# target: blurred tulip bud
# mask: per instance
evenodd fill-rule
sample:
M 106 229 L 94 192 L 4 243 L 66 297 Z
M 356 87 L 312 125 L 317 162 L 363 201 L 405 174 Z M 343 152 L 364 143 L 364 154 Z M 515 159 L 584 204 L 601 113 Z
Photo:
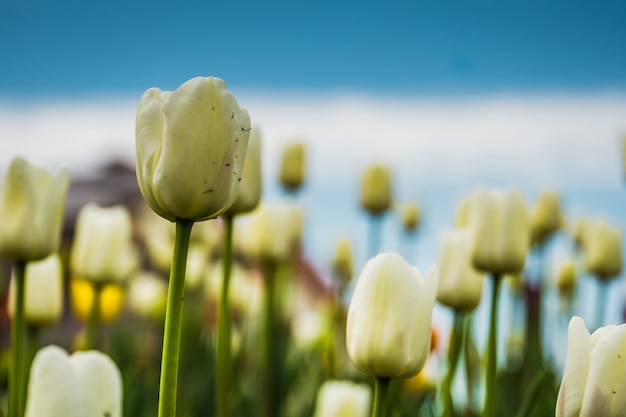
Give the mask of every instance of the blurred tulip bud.
M 407 203 L 404 207 L 402 214 L 402 220 L 404 229 L 408 232 L 416 231 L 420 221 L 420 207 L 415 203 Z
M 366 417 L 370 415 L 371 403 L 371 388 L 366 384 L 358 384 L 351 381 L 327 380 L 319 389 L 316 402 L 314 417 Z
M 354 264 L 351 241 L 346 238 L 340 238 L 336 243 L 334 256 L 332 262 L 332 269 L 333 275 L 338 281 L 339 290 L 342 294 L 354 275 Z
M 530 215 L 531 244 L 541 244 L 546 241 L 549 237 L 561 227 L 562 219 L 562 214 L 559 194 L 554 190 L 546 190 L 541 193 L 537 203 Z
M 73 273 L 93 282 L 120 282 L 125 280 L 136 267 L 138 263 L 138 255 L 132 240 L 132 227 L 130 214 L 126 206 L 100 207 L 94 204 L 87 204 L 81 208 L 77 218 L 75 234 L 70 256 L 70 266 Z
M 346 337 L 347 351 L 350 358 L 355 365 L 365 372 L 378 377 L 404 378 L 416 375 L 422 368 L 429 354 L 431 339 L 431 321 L 438 281 L 438 270 L 433 265 L 424 278 L 418 269 L 408 264 L 401 255 L 393 253 L 382 253 L 367 262 L 356 284 L 348 312 Z
M 366 169 L 363 173 L 361 182 L 360 199 L 361 206 L 370 214 L 378 216 L 389 210 L 392 203 L 392 196 L 391 173 L 388 167 L 380 165 L 372 165 Z
M 70 297 L 72 309 L 77 318 L 84 322 L 88 321 L 94 299 L 94 287 L 91 281 L 78 277 L 73 277 L 70 281 Z M 123 309 L 125 296 L 123 287 L 116 283 L 109 283 L 104 285 L 100 292 L 100 310 L 98 313 L 98 319 L 99 323 L 108 323 L 114 320 L 119 316 Z
M 584 260 L 586 269 L 598 278 L 602 280 L 609 280 L 618 276 L 622 270 L 622 243 L 621 230 L 601 220 L 595 220 L 587 224 L 584 237 Z
M 589 220 L 585 218 L 576 218 L 567 222 L 567 227 L 568 231 L 571 236 L 573 241 L 577 248 L 582 248 L 585 234 L 586 234 L 586 230 Z
M 624 349 L 626 345 L 626 325 L 615 326 L 611 325 L 600 328 L 590 335 L 582 318 L 575 316 L 570 321 L 568 334 L 567 357 L 563 376 L 556 403 L 556 417 L 614 417 L 623 416 L 626 409 L 626 396 L 623 390 L 626 371 L 626 353 Z
M 439 284 L 437 292 L 437 300 L 441 303 L 458 311 L 472 311 L 478 306 L 481 300 L 484 274 L 476 270 L 471 263 L 470 255 L 472 240 L 471 230 L 465 228 L 446 231 L 442 237 L 439 259 Z
M 39 350 L 32 363 L 25 417 L 122 417 L 122 377 L 117 365 L 106 355 L 97 351 L 90 351 L 76 352 L 70 356 L 62 349 L 54 345 L 50 345 Z
M 192 290 L 196 289 L 201 285 L 203 278 L 208 272 L 210 257 L 209 259 L 209 254 L 205 247 L 200 245 L 191 245 L 188 250 L 185 284 L 185 288 L 188 290 Z
M 63 312 L 63 267 L 58 253 L 53 254 L 39 261 L 28 262 L 26 266 L 24 318 L 25 322 L 34 325 L 42 325 L 55 323 L 60 319 Z M 8 309 L 9 316 L 13 317 L 15 306 L 14 279 L 12 277 L 9 290 Z
M 520 192 L 516 190 L 505 192 L 488 191 L 483 188 L 474 193 L 469 204 L 469 225 L 473 230 L 474 239 L 472 253 L 472 262 L 478 270 L 492 273 L 503 274 L 509 273 L 514 274 L 521 272 L 524 266 L 529 244 L 528 214 L 524 201 Z
M 54 177 L 48 170 L 30 165 L 27 161 L 21 158 L 16 158 L 11 163 L 0 188 L 0 216 L 2 220 L 0 224 L 0 254 L 13 261 L 31 261 L 43 259 L 58 250 L 60 241 L 66 201 L 70 183 L 70 174 L 65 168 Z
M 561 264 L 557 272 L 557 287 L 558 291 L 561 296 L 571 296 L 575 290 L 577 277 L 576 276 L 576 269 L 575 264 L 573 260 L 567 260 Z
M 288 144 L 284 148 L 280 167 L 279 178 L 282 185 L 289 190 L 295 190 L 301 187 L 305 180 L 305 170 L 306 150 L 303 142 L 296 142 Z
M 164 323 L 168 288 L 167 282 L 154 273 L 145 271 L 135 275 L 129 280 L 128 293 L 128 303 L 131 310 L 141 317 L 153 320 L 159 323 Z
M 212 77 L 196 77 L 186 82 L 173 92 L 152 88 L 146 91 L 139 102 L 136 117 L 136 159 L 138 183 L 142 194 L 148 204 L 157 214 L 173 222 L 180 218 L 197 221 L 215 218 L 226 210 L 236 198 L 243 169 L 250 132 L 250 119 L 247 111 L 239 106 L 233 95 L 227 89 L 223 80 Z
M 224 213 L 230 215 L 249 212 L 256 208 L 261 199 L 262 189 L 262 169 L 261 146 L 261 136 L 259 130 L 255 128 L 251 130 L 249 140 L 244 166 L 238 193 L 234 203 Z
M 469 225 L 469 210 L 470 202 L 475 193 L 462 199 L 457 207 L 455 215 L 455 225 L 457 228 L 461 228 L 465 227 Z

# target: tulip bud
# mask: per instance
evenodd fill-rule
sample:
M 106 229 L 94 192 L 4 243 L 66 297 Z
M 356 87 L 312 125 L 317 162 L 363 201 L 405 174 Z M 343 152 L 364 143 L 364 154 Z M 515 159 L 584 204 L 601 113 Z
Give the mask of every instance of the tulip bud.
M 131 239 L 132 229 L 130 213 L 126 207 L 120 205 L 115 207 L 105 208 L 92 204 L 87 204 L 81 208 L 77 218 L 74 242 L 72 246 L 70 264 L 73 273 L 94 282 L 119 282 L 125 280 L 137 265 L 138 261 L 138 256 Z
M 590 335 L 582 318 L 574 316 L 570 321 L 568 332 L 567 358 L 562 380 L 557 399 L 555 417 L 562 417 L 616 417 L 623 416 L 626 408 L 626 397 L 623 392 L 624 380 L 626 373 L 626 353 L 623 349 L 626 345 L 626 325 L 615 326 L 611 325 L 600 328 Z
M 575 288 L 576 284 L 576 270 L 574 262 L 571 259 L 562 263 L 559 268 L 557 274 L 557 286 L 559 294 L 563 296 L 568 296 L 572 294 Z
M 509 273 L 514 274 L 521 272 L 524 266 L 529 244 L 528 214 L 524 201 L 520 192 L 516 190 L 505 192 L 497 192 L 480 189 L 472 196 L 469 209 L 469 223 L 473 231 L 474 239 L 472 253 L 472 262 L 478 270 L 494 273 L 503 274 Z
M 99 323 L 107 323 L 113 321 L 120 315 L 124 305 L 124 300 L 125 296 L 123 287 L 116 283 L 107 283 L 100 289 L 100 310 L 98 313 L 98 319 Z M 77 277 L 70 279 L 70 294 L 71 306 L 76 317 L 84 322 L 88 321 L 94 299 L 94 289 L 93 285 L 90 281 Z
M 614 278 L 620 274 L 622 270 L 622 245 L 621 230 L 601 220 L 589 222 L 584 237 L 584 259 L 586 269 L 597 277 L 602 280 L 608 280 Z
M 531 242 L 534 244 L 541 244 L 549 237 L 560 228 L 562 215 L 561 210 L 559 194 L 553 190 L 548 190 L 541 193 L 538 201 L 530 216 L 530 222 Z
M 415 230 L 418 226 L 420 221 L 420 210 L 419 206 L 415 203 L 406 204 L 402 213 L 402 220 L 404 228 L 407 232 L 411 232 Z
M 353 277 L 354 273 L 354 265 L 351 242 L 346 238 L 341 238 L 336 243 L 335 255 L 332 261 L 332 266 L 333 276 L 339 280 L 339 285 L 340 289 L 345 287 Z
M 405 378 L 416 375 L 422 368 L 429 354 L 431 339 L 431 321 L 438 281 L 438 269 L 432 266 L 424 278 L 418 269 L 408 264 L 401 255 L 393 253 L 384 253 L 376 256 L 367 262 L 356 284 L 347 315 L 346 336 L 347 352 L 352 362 L 363 371 L 377 377 Z
M 17 158 L 12 161 L 0 189 L 0 216 L 2 220 L 0 224 L 0 254 L 13 261 L 31 261 L 43 259 L 59 249 L 64 212 L 70 181 L 69 171 L 63 170 L 55 176 L 45 169 L 32 166 L 25 159 Z
M 26 270 L 25 274 L 26 278 L 24 316 L 25 322 L 30 324 L 37 325 L 56 323 L 61 317 L 63 310 L 63 274 L 61 261 L 58 254 L 55 253 L 39 261 L 28 262 L 26 266 Z M 15 292 L 12 278 L 9 290 L 8 309 L 9 315 L 13 317 L 15 306 Z
M 143 272 L 132 278 L 129 283 L 128 295 L 129 305 L 132 310 L 140 316 L 153 319 L 158 322 L 164 322 L 168 288 L 166 282 L 154 274 L 147 272 Z
M 320 388 L 318 392 L 314 417 L 365 417 L 370 415 L 371 401 L 371 390 L 367 384 L 359 384 L 349 381 L 328 380 Z
M 386 166 L 378 165 L 374 165 L 367 168 L 363 173 L 361 184 L 360 201 L 363 208 L 370 213 L 377 216 L 382 214 L 390 208 L 392 201 L 391 178 L 391 172 Z
M 472 311 L 478 306 L 481 300 L 484 275 L 475 269 L 471 262 L 470 255 L 472 240 L 471 231 L 467 229 L 457 229 L 447 231 L 443 234 L 439 258 L 439 285 L 437 291 L 437 300 L 441 303 L 458 311 Z
M 284 147 L 279 175 L 279 179 L 283 186 L 289 190 L 296 190 L 303 185 L 305 178 L 305 160 L 306 156 L 304 143 L 300 142 L 294 142 Z
M 256 208 L 260 201 L 262 192 L 261 137 L 258 129 L 253 129 L 250 133 L 249 142 L 244 165 L 237 197 L 233 204 L 227 209 L 225 213 L 231 215 L 249 212 Z
M 117 365 L 106 355 L 97 351 L 77 352 L 70 356 L 62 349 L 54 345 L 50 345 L 39 350 L 32 363 L 25 417 L 122 417 L 122 377 Z
M 139 102 L 136 118 L 136 148 L 137 178 L 142 195 L 150 207 L 159 215 L 173 222 L 177 219 L 185 219 L 197 221 L 215 218 L 226 210 L 236 198 L 245 160 L 250 128 L 250 119 L 246 110 L 240 107 L 222 79 L 211 77 L 197 77 L 186 82 L 173 92 L 153 88 L 146 91 Z

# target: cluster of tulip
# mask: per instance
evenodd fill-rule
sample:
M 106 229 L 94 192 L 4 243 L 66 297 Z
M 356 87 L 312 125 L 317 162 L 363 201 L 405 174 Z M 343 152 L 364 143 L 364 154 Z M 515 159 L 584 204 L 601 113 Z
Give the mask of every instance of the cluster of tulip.
M 626 408 L 626 398 L 621 391 L 626 375 L 626 326 L 605 325 L 601 307 L 593 334 L 572 309 L 577 277 L 582 267 L 604 285 L 622 272 L 621 231 L 601 220 L 578 221 L 569 228 L 585 265 L 569 262 L 558 272 L 558 286 L 569 322 L 567 359 L 560 389 L 554 367 L 543 354 L 541 295 L 547 285 L 543 266 L 535 277 L 529 276 L 526 262 L 532 248 L 541 256 L 554 233 L 567 229 L 557 192 L 545 191 L 530 211 L 519 191 L 476 190 L 459 205 L 455 227 L 443 234 L 437 263 L 424 274 L 397 253 L 380 253 L 382 217 L 393 206 L 390 169 L 379 165 L 368 168 L 362 176 L 361 205 L 371 218 L 368 259 L 356 280 L 351 242 L 339 239 L 332 265 L 332 283 L 310 298 L 296 284 L 297 276 L 305 274 L 301 249 L 304 215 L 296 203 L 261 204 L 261 134 L 220 79 L 200 77 L 189 80 L 173 92 L 149 89 L 140 100 L 136 117 L 136 171 L 139 188 L 149 210 L 141 211 L 137 227 L 127 206 L 102 207 L 87 203 L 79 212 L 70 249 L 63 255 L 60 230 L 71 176 L 65 169 L 55 176 L 18 158 L 11 164 L 0 189 L 0 254 L 14 265 L 8 304 L 11 321 L 7 416 L 18 417 L 157 415 L 161 417 L 208 415 L 259 415 L 267 417 L 400 416 L 428 415 L 459 416 L 621 416 Z M 525 338 L 517 366 L 502 367 L 498 357 L 498 305 L 503 282 L 509 280 L 526 313 Z M 73 312 L 86 324 L 70 347 L 72 354 L 53 343 L 39 349 L 36 330 L 59 319 L 62 313 L 65 264 L 69 270 Z M 294 200 L 305 179 L 305 148 L 301 142 L 286 148 L 279 180 Z M 484 372 L 472 328 L 486 276 L 492 284 Z M 431 320 L 436 301 L 451 310 L 453 318 L 443 373 L 431 366 L 441 346 Z M 128 296 L 133 314 L 105 344 L 102 325 L 121 315 L 123 297 Z M 410 234 L 420 226 L 420 207 L 413 202 L 401 207 L 404 227 Z M 455 378 L 460 365 L 465 364 L 465 401 L 460 401 Z M 135 231 L 142 235 L 143 246 L 137 246 Z

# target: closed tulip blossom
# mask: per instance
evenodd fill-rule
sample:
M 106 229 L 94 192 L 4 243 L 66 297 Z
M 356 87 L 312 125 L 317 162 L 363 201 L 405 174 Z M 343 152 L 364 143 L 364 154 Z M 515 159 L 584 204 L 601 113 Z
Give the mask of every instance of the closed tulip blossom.
M 261 140 L 261 136 L 259 130 L 255 128 L 250 133 L 249 142 L 239 188 L 237 196 L 233 204 L 226 210 L 225 215 L 231 215 L 252 211 L 259 203 L 261 199 L 262 189 Z
M 391 207 L 392 199 L 391 170 L 383 165 L 371 165 L 363 173 L 361 180 L 360 199 L 361 206 L 368 212 L 375 216 L 383 214 Z
M 50 345 L 39 350 L 34 359 L 31 370 L 25 417 L 122 417 L 122 377 L 117 365 L 106 355 L 97 351 L 76 352 L 70 356 L 58 346 Z
M 586 269 L 600 279 L 605 281 L 616 277 L 621 273 L 623 265 L 622 254 L 622 241 L 621 230 L 601 220 L 597 220 L 588 222 L 585 229 L 584 242 L 584 260 Z
M 314 417 L 366 417 L 370 415 L 371 401 L 371 388 L 366 384 L 360 384 L 350 381 L 328 380 L 319 389 L 316 402 Z
M 420 207 L 415 203 L 407 203 L 404 207 L 402 213 L 402 221 L 404 229 L 408 232 L 412 232 L 416 230 L 419 224 L 420 220 Z
M 217 217 L 233 203 L 236 197 L 243 170 L 250 130 L 250 119 L 247 111 L 239 106 L 233 95 L 227 89 L 223 80 L 213 77 L 197 77 L 186 82 L 174 91 L 162 91 L 155 87 L 145 92 L 138 106 L 136 118 L 136 146 L 137 178 L 142 195 L 150 207 L 161 216 L 171 221 L 182 219 L 198 221 Z
M 602 327 L 590 334 L 582 318 L 574 316 L 570 322 L 568 332 L 567 357 L 562 380 L 557 399 L 555 417 L 618 417 L 623 416 L 626 409 L 626 396 L 624 390 L 624 380 L 626 376 L 626 325 L 611 325 Z
M 284 149 L 280 166 L 279 179 L 281 183 L 287 190 L 294 191 L 301 187 L 305 181 L 306 163 L 306 149 L 303 142 L 294 142 L 286 145 Z
M 558 192 L 554 190 L 545 190 L 540 195 L 536 205 L 533 209 L 530 214 L 531 243 L 536 244 L 541 244 L 546 241 L 549 237 L 561 227 L 562 217 L 560 198 Z

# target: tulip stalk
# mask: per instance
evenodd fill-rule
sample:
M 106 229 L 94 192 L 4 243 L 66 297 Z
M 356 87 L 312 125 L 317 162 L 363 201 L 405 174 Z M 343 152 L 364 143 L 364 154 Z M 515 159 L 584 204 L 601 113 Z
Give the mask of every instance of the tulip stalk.
M 500 274 L 494 273 L 492 277 L 493 285 L 491 304 L 490 320 L 487 353 L 486 388 L 486 395 L 483 413 L 483 417 L 496 417 L 496 382 L 497 360 L 497 321 L 498 299 L 501 282 L 501 278 Z
M 25 272 L 26 268 L 26 262 L 18 260 L 15 264 L 15 312 L 11 328 L 10 343 L 10 348 L 11 360 L 9 366 L 9 392 L 8 417 L 23 417 L 23 400 L 25 391 L 24 380 L 24 355 L 25 333 L 25 321 L 24 314 L 26 278 Z
M 234 219 L 234 215 L 226 215 L 223 217 L 224 223 L 224 230 L 223 253 L 222 257 L 223 275 L 220 298 L 219 315 L 219 323 L 217 345 L 217 359 L 216 363 L 217 371 L 216 395 L 217 401 L 217 417 L 226 417 L 230 415 L 231 357 L 231 334 L 230 330 L 231 322 L 229 295 L 229 289 L 232 265 L 232 250 Z
M 276 361 L 276 348 L 275 344 L 278 336 L 276 332 L 276 295 L 277 265 L 273 262 L 267 262 L 265 269 L 265 283 L 266 281 L 263 310 L 262 363 L 264 377 L 262 381 L 263 413 L 263 417 L 271 417 L 278 416 L 279 407 L 278 403 L 279 371 Z
M 387 414 L 387 402 L 389 391 L 389 387 L 391 382 L 391 378 L 387 377 L 376 377 L 375 381 L 374 394 L 374 399 L 372 413 L 372 417 L 385 417 Z
M 90 283 L 92 290 L 93 296 L 88 317 L 86 329 L 86 338 L 84 348 L 84 350 L 96 349 L 98 344 L 98 337 L 101 306 L 101 297 L 104 286 L 104 284 L 100 282 Z
M 444 409 L 443 414 L 444 417 L 452 417 L 455 415 L 454 410 L 454 404 L 452 394 L 452 385 L 458 364 L 464 341 L 464 314 L 456 309 L 454 313 L 453 325 L 448 352 L 448 364 L 447 373 L 442 383 L 442 397 Z
M 161 374 L 160 379 L 158 417 L 176 417 L 176 404 L 179 358 L 184 295 L 184 287 L 187 257 L 191 232 L 194 221 L 180 218 L 176 220 L 176 232 L 169 281 L 162 353 Z

